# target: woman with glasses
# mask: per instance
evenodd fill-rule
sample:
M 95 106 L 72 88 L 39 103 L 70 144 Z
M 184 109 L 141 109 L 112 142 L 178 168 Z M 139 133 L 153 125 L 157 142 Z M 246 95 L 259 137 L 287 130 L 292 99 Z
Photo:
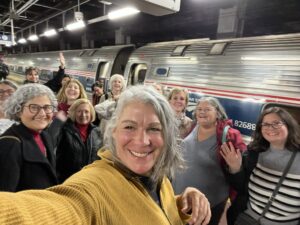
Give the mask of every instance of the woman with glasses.
M 233 225 L 238 215 L 243 212 L 252 218 L 258 220 L 267 204 L 268 200 L 276 186 L 292 154 L 296 151 L 296 155 L 285 179 L 266 214 L 260 220 L 260 224 L 276 225 L 280 224 L 291 225 L 296 225 L 300 224 L 300 149 L 300 130 L 299 125 L 295 119 L 284 109 L 277 107 L 272 107 L 263 111 L 258 120 L 253 136 L 253 140 L 249 145 L 247 153 L 242 155 L 234 149 L 232 145 L 222 145 L 222 155 L 228 164 L 230 174 L 229 179 L 238 192 L 238 196 L 228 211 L 227 217 L 229 225 Z
M 69 117 L 63 126 L 61 130 L 59 135 L 59 139 L 57 147 L 56 168 L 59 183 L 61 183 L 67 179 L 68 177 L 77 172 L 87 165 L 98 159 L 97 152 L 102 145 L 102 139 L 100 138 L 100 134 L 97 127 L 91 123 L 95 120 L 95 111 L 91 102 L 87 99 L 77 99 L 72 105 L 69 110 Z
M 226 178 L 227 166 L 220 153 L 222 142 L 222 136 L 224 135 L 224 141 L 232 143 L 235 149 L 242 151 L 246 150 L 246 146 L 243 141 L 240 132 L 232 127 L 232 121 L 228 119 L 226 112 L 218 100 L 212 97 L 202 97 L 197 103 L 194 115 L 198 124 L 196 126 L 193 130 L 183 141 L 182 145 L 184 153 L 184 158 L 188 165 L 188 169 L 183 172 L 178 172 L 176 176 L 174 184 L 176 193 L 179 193 L 188 186 L 195 187 L 205 194 L 211 204 L 212 217 L 209 225 L 219 224 L 219 222 L 223 212 L 230 193 L 230 189 L 229 184 Z
M 0 81 L 0 135 L 6 130 L 13 124 L 16 122 L 5 117 L 3 109 L 3 107 L 5 100 L 11 96 L 16 90 L 17 89 L 17 85 L 13 82 L 12 81 L 4 80 L 5 81 Z
M 4 105 L 4 111 L 8 118 L 19 123 L 13 125 L 3 133 L 0 137 L 0 190 L 13 192 L 28 189 L 43 189 L 57 184 L 55 165 L 54 148 L 56 144 L 52 134 L 49 131 L 48 127 L 51 122 L 57 103 L 56 99 L 52 91 L 46 86 L 38 84 L 27 84 L 22 86 L 8 98 Z

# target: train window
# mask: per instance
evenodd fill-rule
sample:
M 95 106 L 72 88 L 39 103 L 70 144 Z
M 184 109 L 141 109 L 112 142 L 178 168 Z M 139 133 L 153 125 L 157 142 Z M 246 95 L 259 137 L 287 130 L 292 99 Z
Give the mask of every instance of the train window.
M 158 67 L 160 68 L 156 68 L 155 71 L 155 76 L 163 77 L 167 77 L 169 72 L 169 68 L 167 67 Z
M 140 64 L 134 64 L 131 66 L 129 78 L 129 83 L 130 85 L 143 84 L 145 80 L 147 71 L 147 65 L 142 63 Z
M 215 43 L 210 50 L 209 55 L 219 55 L 223 54 L 224 51 L 226 46 L 227 46 L 228 43 L 224 42 L 222 43 Z
M 91 50 L 88 54 L 89 56 L 93 56 L 96 52 L 98 50 Z
M 94 64 L 95 63 L 90 63 L 87 65 L 87 69 L 91 70 L 92 68 L 93 70 Z
M 184 50 L 185 50 L 187 46 L 185 45 L 179 45 L 178 47 L 177 45 L 171 54 L 171 56 L 183 56 L 184 52 Z
M 79 57 L 83 55 L 86 51 L 84 50 L 82 51 L 78 54 Z

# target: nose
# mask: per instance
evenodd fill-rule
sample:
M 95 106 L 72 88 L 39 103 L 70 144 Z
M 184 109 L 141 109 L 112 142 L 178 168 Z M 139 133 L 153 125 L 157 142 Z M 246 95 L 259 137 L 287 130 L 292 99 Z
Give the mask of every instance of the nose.
M 144 146 L 150 145 L 150 137 L 146 130 L 139 130 L 136 135 L 135 141 L 137 141 L 135 142 L 141 145 Z

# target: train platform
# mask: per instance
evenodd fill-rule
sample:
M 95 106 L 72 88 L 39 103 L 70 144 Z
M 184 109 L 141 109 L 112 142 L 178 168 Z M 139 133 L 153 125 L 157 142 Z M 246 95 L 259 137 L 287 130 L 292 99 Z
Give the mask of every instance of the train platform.
M 7 79 L 16 83 L 20 85 L 23 84 L 23 83 L 25 79 L 25 75 L 18 74 L 13 72 L 10 72 L 8 76 L 7 75 Z

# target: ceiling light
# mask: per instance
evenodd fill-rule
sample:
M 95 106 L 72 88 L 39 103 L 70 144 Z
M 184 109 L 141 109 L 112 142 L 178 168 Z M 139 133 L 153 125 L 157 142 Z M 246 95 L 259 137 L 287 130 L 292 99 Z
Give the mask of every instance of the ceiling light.
M 112 3 L 108 1 L 100 0 L 99 2 L 105 5 L 111 5 Z
M 25 38 L 22 38 L 18 40 L 18 43 L 25 44 L 27 42 Z
M 80 29 L 81 28 L 85 27 L 85 23 L 81 20 L 82 21 L 78 21 L 67 25 L 66 28 L 66 29 L 71 31 L 72 30 Z
M 51 30 L 47 30 L 43 33 L 44 35 L 45 36 L 49 36 L 47 37 L 52 36 L 53 36 L 57 34 L 56 30 L 54 29 L 49 29 Z
M 128 8 L 125 8 L 108 13 L 108 18 L 112 20 L 121 18 L 122 17 L 123 17 L 135 14 L 141 12 L 135 8 L 130 7 L 126 7 Z
M 38 40 L 38 36 L 35 34 L 30 36 L 29 35 L 28 40 L 33 41 L 34 41 Z

